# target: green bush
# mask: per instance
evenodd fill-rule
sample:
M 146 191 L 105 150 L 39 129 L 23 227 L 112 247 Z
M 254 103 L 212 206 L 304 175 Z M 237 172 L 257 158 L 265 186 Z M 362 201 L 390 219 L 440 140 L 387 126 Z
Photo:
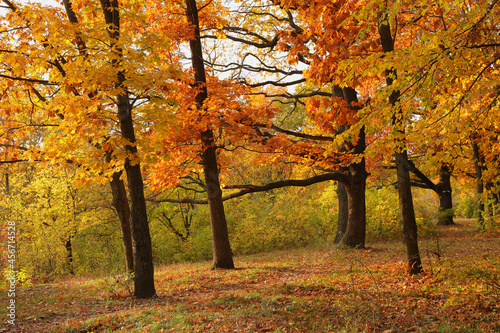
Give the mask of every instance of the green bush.
M 191 261 L 197 261 L 210 259 L 212 255 L 210 220 L 208 207 L 204 206 L 198 206 L 193 211 L 193 217 L 191 226 L 189 228 L 189 237 L 185 240 L 183 240 L 164 224 L 162 224 L 160 219 L 152 215 L 150 226 L 150 230 L 152 237 L 153 256 L 155 264 L 167 264 L 175 262 Z M 178 216 L 172 219 L 173 226 L 182 234 L 185 236 L 188 232 L 185 228 L 182 220 Z M 172 212 L 176 209 L 176 205 L 172 204 L 166 204 L 156 209 L 156 213 L 160 213 L 164 212 L 168 216 L 173 216 Z
M 392 187 L 386 187 L 378 189 L 369 189 L 366 191 L 367 221 L 367 241 L 395 239 L 400 237 L 399 215 L 398 196 L 397 191 Z
M 400 239 L 402 234 L 400 223 L 399 200 L 397 190 L 393 187 L 385 187 L 378 189 L 368 189 L 366 193 L 367 217 L 367 240 L 372 241 Z M 414 208 L 419 237 L 427 237 L 435 234 L 438 209 L 438 205 L 437 196 L 431 190 L 412 189 Z
M 72 241 L 75 273 L 82 275 L 106 275 L 125 271 L 125 261 L 123 243 L 120 228 L 117 221 L 113 223 L 108 223 L 90 227 L 83 230 L 74 237 Z
M 228 204 L 226 209 L 232 246 L 234 254 L 243 254 L 297 247 L 313 243 L 331 240 L 335 234 L 335 217 L 332 213 L 329 203 L 321 200 L 325 193 L 330 190 L 326 184 L 320 184 L 304 188 L 294 188 L 278 190 L 272 192 L 255 194 Z
M 416 188 L 412 188 L 412 192 L 414 201 L 414 206 L 415 214 L 418 230 L 418 237 L 429 237 L 433 236 L 436 232 L 436 227 L 438 219 L 440 214 L 439 209 L 439 200 L 437 194 L 431 190 L 427 189 Z
M 465 218 L 472 218 L 477 217 L 478 213 L 478 201 L 477 197 L 473 196 L 466 196 L 461 198 L 457 205 L 455 212 L 456 216 L 462 217 Z

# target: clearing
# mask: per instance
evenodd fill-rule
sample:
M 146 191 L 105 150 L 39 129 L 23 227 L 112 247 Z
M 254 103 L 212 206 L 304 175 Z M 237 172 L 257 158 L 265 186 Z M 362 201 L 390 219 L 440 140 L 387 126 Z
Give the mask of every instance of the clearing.
M 210 263 L 178 264 L 157 268 L 156 277 L 157 297 L 151 300 L 137 300 L 130 296 L 131 283 L 123 276 L 94 279 L 72 279 L 56 283 L 18 288 L 16 327 L 5 325 L 7 297 L 6 292 L 2 292 L 0 313 L 3 323 L 0 332 L 22 332 L 31 333 L 56 332 L 315 332 L 500 332 L 500 241 L 498 232 L 477 233 L 473 221 L 457 219 L 457 226 L 438 227 L 434 238 L 420 241 L 420 249 L 426 274 L 409 278 L 405 273 L 403 245 L 398 241 L 370 243 L 367 250 L 340 250 L 333 247 L 318 247 L 235 257 L 236 270 L 209 270 Z

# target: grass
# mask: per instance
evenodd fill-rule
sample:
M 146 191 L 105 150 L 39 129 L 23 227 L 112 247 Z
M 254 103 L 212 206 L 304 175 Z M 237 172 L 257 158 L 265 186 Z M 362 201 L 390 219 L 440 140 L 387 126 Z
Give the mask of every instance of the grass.
M 209 270 L 209 263 L 179 264 L 157 268 L 155 280 L 158 296 L 150 300 L 136 300 L 129 293 L 131 281 L 119 276 L 91 280 L 79 279 L 18 289 L 16 331 L 29 332 L 282 332 L 500 332 L 500 244 L 499 233 L 477 233 L 471 223 L 463 219 L 457 227 L 438 227 L 437 238 L 423 239 L 420 246 L 426 273 L 415 277 L 407 277 L 402 243 L 396 242 L 372 243 L 367 250 L 340 250 L 333 247 L 311 248 L 236 257 L 236 270 Z M 1 306 L 0 311 L 1 318 L 6 318 L 6 306 Z M 5 292 L 0 298 L 3 305 L 9 300 Z

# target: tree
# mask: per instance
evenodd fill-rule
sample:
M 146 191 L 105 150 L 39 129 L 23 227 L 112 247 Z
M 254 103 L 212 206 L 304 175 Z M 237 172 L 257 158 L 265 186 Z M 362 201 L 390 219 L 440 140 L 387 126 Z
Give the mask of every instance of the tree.
M 118 117 L 120 123 L 121 137 L 126 141 L 125 148 L 126 154 L 124 165 L 130 192 L 132 237 L 135 245 L 134 262 L 134 282 L 135 288 L 134 295 L 139 298 L 150 298 L 156 294 L 154 284 L 154 268 L 152 258 L 152 251 L 144 191 L 144 187 L 141 170 L 141 165 L 136 156 L 138 152 L 136 145 L 136 139 L 132 115 L 131 101 L 125 84 L 126 79 L 125 70 L 121 68 L 123 59 L 122 43 L 120 39 L 120 7 L 117 0 L 100 0 L 108 32 L 111 52 L 116 58 L 112 59 L 111 63 L 116 72 L 116 80 L 114 84 L 116 89 L 115 98 Z
M 404 10 L 394 4 L 390 10 L 393 21 L 398 20 L 398 42 L 402 51 L 395 51 L 392 56 L 384 59 L 387 64 L 398 67 L 398 77 L 394 84 L 400 86 L 401 95 L 400 104 L 412 105 L 413 115 L 406 115 L 409 142 L 420 149 L 426 148 L 425 158 L 428 163 L 435 163 L 441 169 L 442 179 L 440 186 L 447 187 L 448 169 L 453 165 L 455 169 L 464 168 L 455 161 L 461 155 L 463 160 L 473 161 L 472 156 L 463 156 L 469 149 L 470 138 L 480 128 L 493 135 L 484 137 L 495 137 L 492 122 L 498 110 L 498 81 L 494 71 L 498 64 L 497 48 L 498 44 L 498 28 L 494 22 L 498 15 L 498 1 L 481 1 L 472 3 L 449 3 L 444 8 L 437 5 L 429 6 L 424 10 L 416 3 Z M 491 166 L 495 164 L 497 146 L 492 139 L 485 150 L 487 155 L 492 154 L 488 159 Z M 493 171 L 488 177 L 494 184 L 496 176 Z M 452 199 L 441 197 L 449 206 Z M 404 62 L 405 66 L 400 68 L 397 64 Z
M 223 64 L 211 62 L 212 67 L 223 72 L 230 71 L 249 86 L 256 89 L 265 86 L 286 87 L 306 82 L 304 91 L 293 94 L 288 92 L 268 93 L 262 90 L 253 94 L 262 94 L 270 99 L 282 103 L 287 103 L 286 98 L 305 104 L 311 122 L 306 129 L 292 130 L 268 121 L 254 126 L 263 129 L 270 127 L 271 131 L 265 131 L 265 137 L 262 141 L 269 149 L 293 157 L 297 162 L 313 166 L 337 174 L 336 179 L 345 184 L 348 196 L 352 199 L 348 201 L 349 222 L 342 242 L 343 246 L 364 248 L 365 242 L 365 225 L 366 225 L 364 192 L 367 174 L 363 155 L 365 142 L 364 128 L 356 126 L 344 137 L 336 130 L 341 126 L 349 127 L 356 122 L 356 113 L 359 107 L 357 92 L 353 88 L 337 86 L 336 92 L 332 87 L 343 79 L 328 75 L 337 60 L 329 56 L 329 48 L 336 44 L 348 45 L 348 31 L 341 31 L 332 41 L 331 34 L 335 32 L 335 27 L 346 16 L 335 16 L 336 8 L 327 6 L 323 3 L 306 4 L 282 1 L 277 3 L 275 7 L 260 3 L 244 4 L 237 10 L 233 22 L 240 22 L 238 26 L 227 25 L 217 31 L 227 39 L 242 44 L 240 61 Z M 270 73 L 268 77 L 259 82 L 247 79 L 247 73 L 260 72 Z M 313 43 L 318 52 L 311 52 L 305 43 Z M 307 70 L 295 69 L 297 62 L 307 66 Z M 250 58 L 255 58 L 257 65 L 245 63 Z M 308 18 L 329 17 L 328 20 L 308 20 Z M 288 79 L 293 75 L 304 76 L 296 80 Z M 286 55 L 284 62 L 280 53 L 284 51 Z M 272 80 L 273 75 L 279 76 Z
M 213 268 L 221 268 L 232 269 L 234 266 L 225 216 L 224 207 L 222 199 L 222 192 L 219 181 L 219 171 L 217 163 L 216 149 L 213 130 L 208 128 L 201 132 L 202 152 L 202 160 L 209 206 L 210 208 L 210 217 L 212 229 L 213 259 Z M 196 94 L 196 107 L 200 109 L 204 108 L 204 104 L 208 98 L 207 86 L 200 35 L 200 30 L 196 0 L 186 0 L 186 15 L 189 23 L 193 25 L 194 29 L 194 35 L 190 41 L 191 56 L 194 73 L 194 86 L 199 90 Z
M 418 274 L 422 272 L 422 265 L 418 248 L 417 231 L 417 227 L 414 210 L 411 188 L 408 157 L 405 128 L 406 126 L 403 114 L 400 109 L 400 91 L 394 89 L 389 97 L 389 103 L 394 107 L 393 124 L 395 128 L 396 135 L 395 142 L 396 147 L 395 156 L 397 175 L 397 186 L 398 186 L 401 221 L 403 232 L 403 238 L 406 248 L 408 267 L 410 274 Z M 394 42 L 392 36 L 387 14 L 382 11 L 379 21 L 379 32 L 382 48 L 384 53 L 394 52 Z M 397 77 L 395 69 L 391 68 L 386 71 L 386 82 L 389 87 Z
M 495 21 L 498 14 L 497 1 L 490 2 L 458 3 L 450 2 L 443 8 L 437 5 L 427 6 L 423 3 L 401 4 L 375 1 L 353 16 L 353 21 L 378 21 L 379 34 L 384 53 L 374 53 L 345 66 L 346 76 L 357 78 L 373 78 L 375 83 L 383 72 L 386 86 L 380 85 L 372 96 L 371 107 L 380 106 L 378 110 L 385 120 L 372 127 L 368 131 L 381 130 L 390 122 L 393 126 L 386 141 L 380 140 L 377 148 L 385 147 L 402 155 L 395 155 L 400 180 L 404 180 L 405 190 L 398 181 L 399 193 L 406 193 L 402 201 L 409 204 L 400 211 L 408 213 L 406 220 L 411 223 L 407 236 L 413 245 L 407 249 L 410 256 L 417 251 L 410 196 L 407 184 L 409 164 L 407 156 L 412 146 L 427 149 L 425 158 L 441 165 L 452 165 L 457 155 L 452 151 L 462 148 L 476 128 L 493 128 L 491 122 L 498 109 L 497 103 L 498 93 L 495 87 L 498 83 L 494 72 L 498 62 L 498 57 L 495 49 L 498 45 Z M 375 125 L 377 118 L 371 115 L 362 119 Z M 363 32 L 363 37 L 371 33 L 369 24 Z M 494 143 L 488 151 L 493 154 L 497 147 Z M 414 256 L 414 266 L 419 267 L 419 260 Z M 364 114 L 369 114 L 371 109 L 366 109 Z M 435 147 L 440 147 L 441 152 L 436 152 Z M 410 257 L 410 270 L 413 271 Z
M 418 182 L 412 181 L 410 185 L 433 190 L 438 195 L 439 201 L 439 208 L 440 214 L 438 218 L 438 225 L 454 225 L 453 216 L 454 216 L 453 212 L 452 189 L 451 184 L 452 166 L 448 164 L 444 164 L 439 165 L 439 180 L 437 184 L 434 183 L 419 170 L 414 165 L 413 161 L 408 161 L 409 165 L 409 170 L 417 176 L 419 180 Z
M 154 296 L 153 270 L 151 249 L 140 165 L 137 161 L 137 150 L 131 111 L 132 103 L 124 86 L 125 78 L 123 67 L 123 45 L 120 33 L 120 13 L 111 6 L 116 3 L 103 2 L 101 10 L 104 16 L 105 25 L 82 14 L 85 23 L 78 23 L 75 12 L 71 10 L 71 4 L 67 1 L 69 24 L 63 23 L 59 18 L 59 12 L 49 9 L 55 13 L 51 26 L 41 20 L 39 15 L 29 7 L 22 8 L 23 13 L 9 1 L 4 1 L 12 10 L 11 20 L 14 26 L 21 24 L 20 34 L 25 42 L 18 47 L 18 51 L 8 51 L 13 45 L 6 45 L 2 59 L 10 75 L 3 75 L 4 79 L 15 83 L 19 88 L 22 82 L 27 83 L 29 90 L 37 97 L 38 101 L 31 100 L 34 109 L 38 111 L 47 110 L 46 116 L 58 129 L 47 136 L 42 157 L 46 160 L 60 158 L 62 154 L 56 151 L 60 144 L 68 145 L 67 155 L 62 158 L 78 165 L 83 165 L 89 169 L 102 168 L 103 150 L 112 151 L 110 142 L 116 142 L 116 137 L 109 139 L 110 127 L 115 124 L 107 118 L 110 109 L 105 102 L 111 95 L 115 98 L 121 136 L 124 141 L 124 151 L 120 153 L 124 160 L 131 197 L 131 221 L 135 247 L 135 269 L 136 297 L 149 297 Z M 97 40 L 103 40 L 107 38 L 111 47 L 107 52 L 102 45 L 92 44 L 92 51 L 99 50 L 91 55 L 85 43 L 88 34 L 98 35 Z M 92 153 L 98 161 L 83 161 L 74 147 L 87 146 L 89 142 L 95 147 Z M 23 68 L 11 64 L 24 63 L 31 58 L 32 64 Z M 75 37 L 70 41 L 61 36 L 61 31 Z M 39 152 L 34 152 L 29 149 L 28 156 L 38 154 L 35 160 L 40 158 Z M 35 88 L 34 83 L 47 87 L 42 90 Z M 108 177 L 108 171 L 99 173 L 99 177 Z M 45 75 L 50 80 L 32 78 Z M 108 59 L 92 57 L 98 54 Z M 115 162 L 107 164 L 114 169 Z M 80 71 L 86 73 L 87 77 L 83 77 Z M 82 127 L 84 121 L 88 126 Z M 103 88 L 99 92 L 98 85 Z
M 371 29 L 374 24 L 369 21 L 374 18 L 369 16 L 368 21 L 347 14 L 354 12 L 363 13 L 366 9 L 363 5 L 348 1 L 335 2 L 325 1 L 312 4 L 305 4 L 287 1 L 282 1 L 278 4 L 287 12 L 288 18 L 282 20 L 289 23 L 291 27 L 288 33 L 282 33 L 280 38 L 266 38 L 259 36 L 261 42 L 250 41 L 249 44 L 272 48 L 276 47 L 280 51 L 286 50 L 289 54 L 288 58 L 290 62 L 304 61 L 309 67 L 306 73 L 307 79 L 314 83 L 321 84 L 330 83 L 342 85 L 343 94 L 347 107 L 337 114 L 338 120 L 353 116 L 351 120 L 337 125 L 346 125 L 346 131 L 341 135 L 337 134 L 336 142 L 343 140 L 350 143 L 348 151 L 353 153 L 352 161 L 348 164 L 349 172 L 344 180 L 348 191 L 349 203 L 349 220 L 342 244 L 349 246 L 364 246 L 364 238 L 358 237 L 364 233 L 364 206 L 358 206 L 364 194 L 366 174 L 364 163 L 365 143 L 365 126 L 371 125 L 367 117 L 358 117 L 359 114 L 365 114 L 357 102 L 357 92 L 352 87 L 359 87 L 364 92 L 380 84 L 379 78 L 370 81 L 372 74 L 362 79 L 359 74 L 353 74 L 345 71 L 351 62 L 376 49 L 376 37 L 382 40 L 381 44 L 384 52 L 392 52 L 394 48 L 389 24 L 381 24 L 377 35 Z M 421 271 L 421 266 L 416 238 L 416 224 L 412 202 L 405 141 L 405 124 L 397 110 L 400 92 L 393 89 L 389 102 L 393 120 L 393 125 L 397 133 L 395 158 L 398 171 L 398 187 L 400 192 L 403 232 L 407 244 L 410 273 L 417 273 Z M 300 20 L 306 23 L 304 28 L 296 24 L 291 10 L 297 10 Z M 392 85 L 395 72 L 389 68 L 386 72 L 388 86 Z M 238 32 L 255 38 L 256 34 L 240 29 Z M 307 43 L 314 44 L 315 52 L 310 52 Z M 323 119 L 319 119 L 317 110 L 316 119 L 321 120 L 324 127 L 328 124 Z M 334 19 L 325 20 L 317 19 L 324 15 Z M 317 99 L 311 98 L 313 106 L 318 106 Z M 345 45 L 344 49 L 339 49 L 339 45 Z M 368 107 L 373 108 L 372 103 Z
M 131 226 L 131 215 L 129 203 L 124 183 L 121 177 L 123 171 L 117 171 L 112 174 L 110 182 L 109 182 L 113 197 L 113 201 L 112 203 L 116 210 L 120 223 L 120 227 L 122 234 L 126 266 L 126 270 L 131 273 L 134 272 L 134 256 Z M 63 0 L 63 2 L 69 22 L 73 24 L 78 24 L 78 18 L 72 7 L 72 4 L 70 0 Z M 85 57 L 87 47 L 79 35 L 77 41 L 80 54 Z M 107 152 L 106 157 L 106 161 L 110 164 L 112 157 L 112 152 Z

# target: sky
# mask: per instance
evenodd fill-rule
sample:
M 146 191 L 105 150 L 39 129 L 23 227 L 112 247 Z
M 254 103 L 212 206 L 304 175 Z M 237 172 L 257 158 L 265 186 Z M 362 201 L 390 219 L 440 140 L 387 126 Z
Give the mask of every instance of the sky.
M 17 0 L 10 0 L 12 3 L 17 4 L 37 3 L 39 3 L 56 7 L 60 7 L 63 6 L 57 2 L 59 1 L 51 0 L 39 0 L 35 1 Z M 5 15 L 8 10 L 9 9 L 4 8 L 5 6 L 2 0 L 0 0 L 0 16 L 1 16 Z
M 57 7 L 62 7 L 62 0 L 10 0 L 12 3 L 16 4 L 20 4 L 39 3 L 45 5 Z M 1 7 L 5 7 L 3 0 L 0 0 L 0 17 L 4 15 L 8 12 L 9 9 Z M 294 90 L 296 86 L 291 86 L 293 87 L 288 87 L 288 90 L 291 94 Z M 287 78 L 287 80 L 291 80 L 292 81 L 296 79 L 296 77 L 289 77 L 291 78 Z M 250 76 L 255 75 L 255 74 L 250 73 Z

